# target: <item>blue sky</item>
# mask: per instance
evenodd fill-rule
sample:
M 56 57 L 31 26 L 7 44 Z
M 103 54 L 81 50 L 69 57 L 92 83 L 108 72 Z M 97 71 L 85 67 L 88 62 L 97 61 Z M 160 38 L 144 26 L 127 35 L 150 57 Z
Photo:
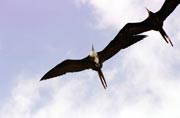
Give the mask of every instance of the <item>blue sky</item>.
M 180 89 L 179 85 L 180 81 L 180 76 L 179 72 L 180 66 L 180 40 L 179 7 L 172 13 L 164 23 L 164 27 L 167 33 L 171 38 L 174 44 L 173 48 L 165 43 L 159 33 L 152 31 L 146 33 L 149 37 L 125 50 L 123 50 L 104 64 L 103 69 L 108 86 L 107 90 L 104 90 L 99 80 L 97 73 L 89 70 L 83 72 L 70 74 L 39 83 L 39 80 L 47 71 L 60 62 L 67 58 L 76 59 L 82 58 L 88 55 L 91 49 L 93 43 L 96 51 L 102 50 L 114 37 L 121 28 L 128 22 L 134 22 L 141 21 L 147 17 L 146 7 L 155 12 L 161 7 L 164 1 L 148 0 L 150 1 L 132 0 L 121 1 L 115 0 L 108 1 L 98 0 L 73 0 L 59 1 L 55 0 L 51 1 L 35 0 L 8 0 L 6 1 L 1 1 L 0 14 L 0 59 L 1 63 L 0 72 L 0 94 L 1 98 L 0 103 L 0 116 L 4 118 L 48 118 L 50 117 L 57 118 L 61 117 L 66 118 L 72 117 L 77 118 L 81 117 L 86 118 L 94 117 L 101 118 L 112 117 L 116 118 L 143 117 L 149 118 L 162 117 L 167 118 L 170 116 L 174 118 L 179 118 L 180 114 L 178 110 L 180 105 Z

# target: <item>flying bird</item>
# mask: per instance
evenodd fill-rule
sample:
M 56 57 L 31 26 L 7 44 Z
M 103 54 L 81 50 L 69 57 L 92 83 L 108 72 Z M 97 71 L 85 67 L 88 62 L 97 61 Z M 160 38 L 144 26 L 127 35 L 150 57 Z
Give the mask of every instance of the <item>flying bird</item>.
M 163 23 L 165 19 L 169 16 L 180 3 L 180 0 L 165 0 L 164 4 L 163 5 L 160 10 L 155 13 L 154 13 L 146 8 L 146 11 L 147 9 L 149 15 L 148 16 L 144 21 L 135 23 L 128 23 L 122 28 L 121 33 L 125 33 L 129 35 L 134 35 L 138 34 L 151 30 L 159 31 L 162 36 L 166 42 L 171 44 L 172 47 L 173 45 L 173 44 L 169 37 L 166 33 L 163 28 Z
M 148 12 L 149 16 L 147 17 L 150 19 L 150 23 L 152 24 L 150 24 L 153 30 L 159 31 L 161 35 L 164 39 L 166 42 L 166 43 L 170 43 L 173 48 L 173 46 L 172 42 L 169 37 L 166 33 L 163 28 L 163 24 L 164 20 L 163 21 L 157 13 L 154 13 L 146 8 Z M 161 13 L 160 14 L 161 16 Z
M 75 60 L 68 59 L 64 61 L 57 65 L 45 74 L 41 79 L 42 80 L 44 80 L 56 77 L 71 72 L 75 72 L 82 71 L 87 69 L 91 69 L 95 71 L 97 71 L 98 74 L 101 82 L 105 90 L 107 88 L 107 84 L 105 78 L 101 69 L 103 65 L 103 61 L 104 62 L 109 59 L 122 49 L 126 48 L 131 45 L 141 40 L 147 36 L 145 35 L 135 35 L 129 36 L 118 33 L 114 39 L 105 47 L 102 51 L 98 52 L 95 51 L 93 46 L 92 45 L 92 49 L 89 55 L 83 59 Z
M 82 71 L 87 69 L 91 69 L 98 72 L 99 77 L 103 86 L 106 90 L 107 84 L 104 76 L 101 70 L 102 67 L 104 62 L 109 59 L 117 53 L 122 49 L 126 48 L 141 40 L 147 36 L 145 35 L 136 35 L 150 30 L 152 30 L 159 31 L 166 42 L 171 44 L 173 47 L 173 45 L 170 39 L 166 33 L 163 29 L 163 23 L 165 19 L 169 16 L 180 3 L 180 0 L 165 0 L 165 2 L 161 8 L 158 12 L 154 13 L 147 9 L 149 15 L 144 21 L 135 23 L 129 23 L 124 26 L 116 36 L 102 51 L 98 52 L 95 51 L 93 45 L 91 51 L 89 55 L 83 59 L 75 60 L 68 59 L 64 61 L 57 65 L 45 74 L 41 79 L 42 80 L 50 79 L 71 72 L 77 72 Z

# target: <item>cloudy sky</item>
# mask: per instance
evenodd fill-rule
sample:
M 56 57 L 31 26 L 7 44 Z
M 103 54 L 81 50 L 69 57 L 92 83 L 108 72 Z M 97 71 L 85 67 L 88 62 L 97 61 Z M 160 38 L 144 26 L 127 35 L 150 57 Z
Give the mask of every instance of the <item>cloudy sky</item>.
M 138 22 L 144 20 L 147 16 L 146 7 L 154 12 L 160 9 L 165 0 L 126 0 L 124 1 L 116 0 L 32 0 L 1 0 L 0 3 L 0 92 L 0 117 L 3 118 L 94 118 L 168 118 L 180 118 L 179 108 L 180 110 L 180 53 L 180 25 L 179 21 L 180 17 L 180 9 L 178 6 L 175 10 L 167 19 L 164 23 L 164 28 L 174 44 L 173 48 L 169 45 L 167 45 L 158 32 L 153 31 L 145 32 L 149 37 L 124 50 L 121 51 L 103 65 L 103 70 L 108 86 L 107 90 L 104 90 L 96 72 L 88 70 L 79 73 L 67 74 L 63 76 L 42 82 L 39 82 L 40 78 L 50 69 L 60 62 L 67 58 L 76 59 L 82 58 L 88 55 L 91 49 L 93 43 L 95 50 L 100 51 L 110 42 L 124 25 L 129 22 Z

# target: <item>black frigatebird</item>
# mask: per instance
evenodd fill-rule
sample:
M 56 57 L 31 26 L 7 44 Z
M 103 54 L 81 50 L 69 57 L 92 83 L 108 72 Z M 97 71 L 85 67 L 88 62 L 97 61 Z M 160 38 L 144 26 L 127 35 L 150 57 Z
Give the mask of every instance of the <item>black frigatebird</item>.
M 71 60 L 69 59 L 64 61 L 57 65 L 45 74 L 40 80 L 44 80 L 59 76 L 69 72 L 76 72 L 81 71 L 87 69 L 91 69 L 97 71 L 101 81 L 104 88 L 108 87 L 107 86 L 105 79 L 101 70 L 103 62 L 107 60 L 113 56 L 122 49 L 126 48 L 131 45 L 141 40 L 147 36 L 145 35 L 136 35 L 150 30 L 153 30 L 160 31 L 161 34 L 167 43 L 168 43 L 168 39 L 172 46 L 174 46 L 165 32 L 162 27 L 163 25 L 164 20 L 169 16 L 178 5 L 180 2 L 180 0 L 165 0 L 165 2 L 161 8 L 158 12 L 154 13 L 148 10 L 149 15 L 144 21 L 136 23 L 129 23 L 125 25 L 114 39 L 101 51 L 97 53 L 93 47 L 91 53 L 86 57 L 82 59 L 78 60 Z
M 163 23 L 165 19 L 169 16 L 180 3 L 180 0 L 165 0 L 164 4 L 163 5 L 160 10 L 155 13 L 154 13 L 147 9 L 149 15 L 144 21 L 135 23 L 128 23 L 122 28 L 121 33 L 125 33 L 131 35 L 139 34 L 143 32 L 145 32 L 151 30 L 159 31 L 162 36 L 167 43 L 169 42 L 172 46 L 173 46 L 173 45 L 169 37 L 163 29 L 162 26 L 163 28 Z
M 59 76 L 69 72 L 76 72 L 81 71 L 87 69 L 91 69 L 97 71 L 102 84 L 105 89 L 107 88 L 107 84 L 103 74 L 101 70 L 103 63 L 103 62 L 107 60 L 113 56 L 122 49 L 123 49 L 141 40 L 147 36 L 145 35 L 131 35 L 133 36 L 124 35 L 120 33 L 118 33 L 116 37 L 101 51 L 96 53 L 92 45 L 92 50 L 88 56 L 82 59 L 78 60 L 72 60 L 68 59 L 64 61 L 57 65 L 45 74 L 41 79 L 42 80 L 44 80 Z

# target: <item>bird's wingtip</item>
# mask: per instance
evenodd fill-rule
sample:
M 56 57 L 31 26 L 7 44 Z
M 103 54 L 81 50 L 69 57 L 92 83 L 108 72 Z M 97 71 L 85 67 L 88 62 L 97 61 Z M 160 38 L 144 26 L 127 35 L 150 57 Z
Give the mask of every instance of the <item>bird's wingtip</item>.
M 42 81 L 46 79 L 42 78 L 39 80 Z
M 49 79 L 45 76 L 44 76 L 39 80 L 41 81 L 45 81 L 43 80 Z
M 143 38 L 147 38 L 149 36 L 147 35 L 143 35 L 142 34 Z
M 149 36 L 147 35 L 140 35 L 144 38 L 147 38 Z
M 146 38 L 149 36 L 147 35 L 133 35 L 132 37 L 136 39 L 142 40 L 140 39 Z

